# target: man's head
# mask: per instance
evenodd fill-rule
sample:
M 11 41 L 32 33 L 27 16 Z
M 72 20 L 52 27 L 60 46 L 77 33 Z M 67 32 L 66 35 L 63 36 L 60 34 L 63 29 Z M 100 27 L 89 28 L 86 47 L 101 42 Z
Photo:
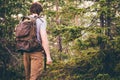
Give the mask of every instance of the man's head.
M 33 14 L 34 13 L 39 15 L 43 10 L 43 9 L 40 3 L 36 2 L 32 4 L 30 8 L 30 13 Z

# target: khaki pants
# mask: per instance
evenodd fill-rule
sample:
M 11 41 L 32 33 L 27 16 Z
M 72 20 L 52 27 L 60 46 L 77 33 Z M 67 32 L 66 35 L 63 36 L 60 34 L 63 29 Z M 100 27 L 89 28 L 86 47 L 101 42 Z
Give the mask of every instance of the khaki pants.
M 24 53 L 23 56 L 23 60 L 25 72 L 26 80 L 37 80 L 38 78 L 41 74 L 43 70 L 44 66 L 44 61 L 43 54 L 40 52 L 34 52 L 30 53 Z

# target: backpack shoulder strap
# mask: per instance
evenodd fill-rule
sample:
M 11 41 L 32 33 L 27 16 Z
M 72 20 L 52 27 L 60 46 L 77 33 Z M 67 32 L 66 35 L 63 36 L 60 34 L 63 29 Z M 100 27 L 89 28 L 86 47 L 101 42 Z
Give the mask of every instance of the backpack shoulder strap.
M 30 20 L 30 16 L 24 16 L 23 18 L 22 16 L 22 21 L 24 21 L 26 19 Z
M 25 16 L 21 17 L 21 18 L 19 22 L 19 24 L 25 20 L 25 19 L 30 20 L 30 17 L 28 16 Z
M 42 22 L 44 22 L 41 18 L 43 17 L 39 16 L 35 16 L 34 18 L 38 19 Z

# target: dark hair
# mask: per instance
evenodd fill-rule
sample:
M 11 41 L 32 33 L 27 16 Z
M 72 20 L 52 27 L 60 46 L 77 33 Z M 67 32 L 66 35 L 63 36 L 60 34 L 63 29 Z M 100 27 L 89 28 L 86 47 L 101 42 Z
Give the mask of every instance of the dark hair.
M 32 4 L 30 8 L 30 13 L 35 13 L 39 15 L 43 10 L 43 9 L 40 3 L 36 2 Z

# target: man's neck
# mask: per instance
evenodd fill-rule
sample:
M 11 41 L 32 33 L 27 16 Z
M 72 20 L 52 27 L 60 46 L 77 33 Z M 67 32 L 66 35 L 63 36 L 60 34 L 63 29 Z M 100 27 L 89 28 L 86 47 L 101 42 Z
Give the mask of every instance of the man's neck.
M 34 16 L 38 16 L 38 14 L 33 13 L 32 15 Z

